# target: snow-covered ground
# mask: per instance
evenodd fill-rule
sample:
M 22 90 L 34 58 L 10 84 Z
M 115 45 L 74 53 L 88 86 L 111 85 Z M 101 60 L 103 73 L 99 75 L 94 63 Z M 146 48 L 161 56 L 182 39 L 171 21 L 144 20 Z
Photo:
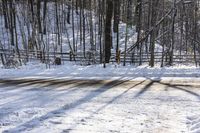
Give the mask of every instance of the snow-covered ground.
M 158 67 L 151 68 L 147 65 L 135 67 L 131 65 L 124 67 L 122 65 L 110 64 L 105 68 L 101 65 L 81 66 L 80 63 L 66 62 L 61 66 L 53 66 L 49 69 L 46 68 L 47 66 L 38 62 L 28 62 L 27 65 L 14 69 L 3 69 L 0 63 L 0 132 L 7 133 L 31 132 L 36 133 L 40 132 L 43 133 L 67 133 L 71 132 L 86 133 L 145 133 L 200 133 L 200 68 L 192 66 L 186 66 L 178 65 L 171 67 L 166 67 L 162 68 Z M 49 42 L 50 51 L 52 51 L 54 45 L 57 43 L 56 36 L 53 31 L 55 24 L 54 15 L 48 15 L 49 25 L 48 36 L 44 36 Z M 73 43 L 72 25 L 67 25 L 62 34 L 63 51 L 70 51 L 69 44 Z M 9 36 L 8 31 L 4 29 L 4 21 L 0 15 L 0 28 L 2 31 L 0 34 L 0 41 L 4 48 L 9 48 Z M 75 14 L 75 39 L 78 47 L 78 51 L 82 51 L 83 47 L 80 43 L 80 30 L 78 18 L 79 16 Z M 126 24 L 120 23 L 119 29 L 120 33 L 120 38 L 119 42 L 121 51 L 124 51 L 126 28 Z M 136 42 L 137 34 L 134 27 L 128 29 L 128 48 Z M 19 29 L 19 22 L 23 23 L 24 18 L 17 20 L 18 42 L 23 45 L 21 33 Z M 91 49 L 89 31 L 86 29 L 87 33 L 86 38 L 86 50 Z M 163 48 L 158 44 L 156 44 L 155 52 L 160 52 Z M 113 51 L 115 51 L 116 36 L 113 32 Z M 26 44 L 28 41 L 27 30 L 23 26 L 23 31 L 26 36 Z M 97 22 L 94 18 L 93 22 L 94 28 Z M 94 36 L 98 34 L 98 30 L 95 29 Z M 100 43 L 96 42 L 98 52 L 99 44 Z M 23 18 L 18 12 L 19 18 Z M 20 10 L 25 9 L 19 6 Z M 23 49 L 21 44 L 19 49 Z M 49 11 L 53 9 L 49 8 Z
M 0 68 L 0 132 L 7 133 L 22 133 L 26 132 L 35 133 L 45 133 L 49 132 L 54 133 L 140 133 L 200 133 L 200 127 L 200 68 L 189 66 L 159 67 L 151 68 L 147 66 L 133 67 L 135 66 L 124 66 L 113 64 L 107 64 L 106 69 L 101 65 L 81 66 L 72 62 L 66 62 L 61 66 L 53 66 L 49 69 L 46 69 L 46 65 L 38 62 L 31 62 L 17 69 L 4 69 Z
M 49 133 L 130 133 L 200 133 L 200 83 L 196 82 L 188 83 L 187 80 L 181 81 L 140 80 L 135 81 L 111 80 L 45 80 L 27 80 L 15 80 L 11 81 L 5 80 L 0 80 L 0 132 L 7 133 Z
M 133 80 L 144 78 L 155 78 L 164 79 L 169 78 L 167 79 L 176 78 L 189 78 L 196 79 L 200 77 L 200 68 L 193 66 L 183 66 L 179 65 L 171 67 L 166 67 L 160 68 L 159 66 L 157 67 L 152 68 L 147 65 L 146 65 L 135 67 L 131 65 L 128 65 L 125 67 L 121 65 L 112 64 L 108 64 L 106 68 L 103 68 L 103 65 L 99 65 L 81 66 L 80 63 L 69 62 L 65 62 L 65 64 L 60 66 L 56 66 L 52 65 L 50 69 L 47 69 L 45 64 L 42 64 L 38 62 L 31 62 L 17 69 L 6 69 L 0 68 L 0 78 L 50 78 L 81 79 L 126 79 L 135 79 Z

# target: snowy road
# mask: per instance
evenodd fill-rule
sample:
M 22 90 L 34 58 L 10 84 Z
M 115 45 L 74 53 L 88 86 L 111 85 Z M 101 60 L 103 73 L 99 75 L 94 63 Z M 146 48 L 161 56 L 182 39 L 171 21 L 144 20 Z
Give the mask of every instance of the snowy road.
M 200 82 L 183 80 L 176 81 L 164 80 L 141 80 L 135 81 L 105 80 L 52 80 L 54 79 L 38 80 L 24 80 L 0 80 L 0 132 L 7 133 L 17 133 L 21 132 L 42 133 L 191 133 L 189 132 L 200 133 Z

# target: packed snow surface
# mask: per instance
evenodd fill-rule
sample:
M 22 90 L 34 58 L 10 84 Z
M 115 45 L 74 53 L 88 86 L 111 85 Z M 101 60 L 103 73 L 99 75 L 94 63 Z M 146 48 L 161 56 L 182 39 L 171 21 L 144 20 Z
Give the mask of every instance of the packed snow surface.
M 111 133 L 191 133 L 200 133 L 200 91 L 199 89 L 200 83 L 192 81 L 177 81 L 171 80 L 166 81 L 162 80 L 108 80 L 75 80 L 33 79 L 24 80 L 0 80 L 0 132 L 7 133 L 40 133 Z
M 133 67 L 135 66 L 128 66 L 124 67 L 120 65 L 112 64 L 108 64 L 106 68 L 101 65 L 82 66 L 74 63 L 66 63 L 61 66 L 53 66 L 49 69 L 46 69 L 46 66 L 37 62 L 32 62 L 16 69 L 0 69 L 0 132 L 7 133 L 49 133 L 138 133 L 200 133 L 200 68 L 185 66 L 181 66 L 158 68 L 160 67 L 151 68 L 147 66 Z

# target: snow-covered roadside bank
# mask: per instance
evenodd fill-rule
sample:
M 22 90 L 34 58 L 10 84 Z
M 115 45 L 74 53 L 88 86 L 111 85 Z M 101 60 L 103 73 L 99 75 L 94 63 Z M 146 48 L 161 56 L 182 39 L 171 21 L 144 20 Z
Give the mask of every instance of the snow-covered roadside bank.
M 161 68 L 159 67 L 151 68 L 147 66 L 141 66 L 137 67 L 131 66 L 127 66 L 125 67 L 120 65 L 110 64 L 105 68 L 104 69 L 102 65 L 99 65 L 81 66 L 71 62 L 68 62 L 61 66 L 51 66 L 51 68 L 47 70 L 45 64 L 43 64 L 35 62 L 31 62 L 25 66 L 23 66 L 17 69 L 4 69 L 0 68 L 0 79 L 13 78 L 48 78 L 69 79 L 98 79 L 107 80 L 112 79 L 110 80 L 117 79 L 124 80 L 129 79 L 127 80 L 135 79 L 133 80 L 150 79 L 174 79 L 172 78 L 179 79 L 200 79 L 200 68 L 199 68 L 192 66 L 183 66 L 167 67 Z

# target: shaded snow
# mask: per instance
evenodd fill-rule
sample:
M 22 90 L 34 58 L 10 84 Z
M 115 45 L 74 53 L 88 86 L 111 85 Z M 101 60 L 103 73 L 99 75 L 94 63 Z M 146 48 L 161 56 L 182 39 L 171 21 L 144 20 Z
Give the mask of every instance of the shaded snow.
M 0 69 L 0 132 L 7 133 L 25 132 L 38 133 L 38 132 L 45 133 L 49 132 L 58 133 L 95 133 L 93 132 L 110 133 L 139 133 L 143 132 L 148 133 L 186 133 L 190 132 L 195 133 L 199 133 L 200 129 L 200 92 L 199 88 L 200 84 L 200 69 L 195 67 L 184 66 L 166 67 L 162 68 L 158 67 L 152 68 L 145 66 L 136 67 L 130 66 L 123 67 L 122 65 L 108 64 L 106 69 L 101 65 L 81 66 L 72 62 L 68 62 L 61 66 L 52 66 L 47 70 L 45 65 L 38 62 L 31 62 L 17 69 Z
M 143 80 L 137 81 L 121 81 L 117 80 L 111 81 L 95 81 L 73 80 L 29 80 L 13 81 L 12 82 L 4 81 L 0 81 L 0 132 L 7 133 L 39 133 L 37 132 L 44 133 L 50 132 L 55 133 L 99 133 L 97 132 L 106 133 L 142 133 L 187 133 L 189 132 L 198 133 L 200 129 L 199 123 L 200 121 L 200 106 L 199 102 L 200 98 L 200 90 L 198 89 L 199 83 L 197 82 L 193 87 L 183 81 L 177 83 L 173 81 L 168 82 L 162 81 Z

